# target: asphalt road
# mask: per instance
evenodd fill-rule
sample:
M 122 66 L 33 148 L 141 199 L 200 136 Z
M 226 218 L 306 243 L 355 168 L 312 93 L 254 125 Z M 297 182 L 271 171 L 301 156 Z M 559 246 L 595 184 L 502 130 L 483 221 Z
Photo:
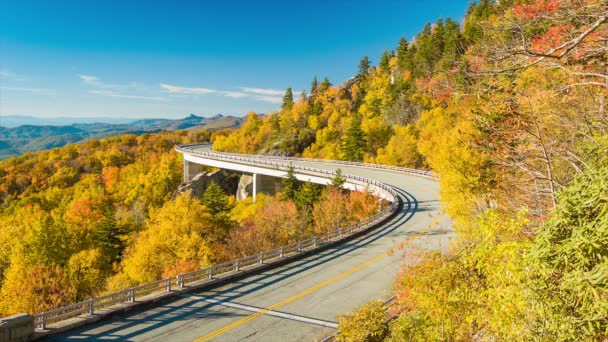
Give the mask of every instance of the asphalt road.
M 404 203 L 403 208 L 392 220 L 368 234 L 317 254 L 275 269 L 270 270 L 212 290 L 188 294 L 165 301 L 156 306 L 116 317 L 48 338 L 54 341 L 70 341 L 92 339 L 146 341 L 317 341 L 335 331 L 336 315 L 349 312 L 372 299 L 382 299 L 390 296 L 393 282 L 401 264 L 415 260 L 411 252 L 422 249 L 446 249 L 450 238 L 454 237 L 449 218 L 441 213 L 437 183 L 429 179 L 389 171 L 305 162 L 295 162 L 310 167 L 329 169 L 340 168 L 346 173 L 364 176 L 384 182 L 395 187 Z

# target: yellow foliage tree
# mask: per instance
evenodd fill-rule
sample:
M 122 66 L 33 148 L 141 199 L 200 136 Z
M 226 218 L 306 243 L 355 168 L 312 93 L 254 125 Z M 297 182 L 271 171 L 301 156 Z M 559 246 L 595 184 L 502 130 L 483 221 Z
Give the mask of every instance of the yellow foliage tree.
M 122 264 L 124 274 L 135 284 L 150 282 L 160 278 L 166 268 L 185 262 L 196 262 L 200 268 L 209 265 L 212 258 L 208 244 L 205 238 L 206 234 L 211 230 L 212 215 L 197 199 L 190 197 L 187 193 L 179 196 L 173 201 L 169 201 L 161 208 L 151 213 L 151 217 L 146 229 L 142 232 L 133 245 L 127 252 Z

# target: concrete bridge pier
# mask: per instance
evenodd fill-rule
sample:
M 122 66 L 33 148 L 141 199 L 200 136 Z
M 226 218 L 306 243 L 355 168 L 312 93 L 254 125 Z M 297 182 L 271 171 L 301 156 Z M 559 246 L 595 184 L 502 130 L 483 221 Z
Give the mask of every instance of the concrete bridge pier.
M 275 178 L 275 177 L 259 174 L 253 173 L 253 189 L 252 196 L 254 201 L 255 201 L 257 193 L 260 192 L 271 195 L 275 195 L 280 189 L 280 183 L 276 182 L 280 179 Z
M 199 173 L 203 171 L 204 165 L 199 164 L 184 160 L 183 173 L 183 181 L 185 182 L 189 182 Z

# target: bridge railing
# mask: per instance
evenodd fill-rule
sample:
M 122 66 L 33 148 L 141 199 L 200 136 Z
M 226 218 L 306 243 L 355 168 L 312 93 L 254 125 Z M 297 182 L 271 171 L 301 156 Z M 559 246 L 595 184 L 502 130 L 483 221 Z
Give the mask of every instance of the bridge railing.
M 411 174 L 437 179 L 439 178 L 439 174 L 429 171 L 396 166 L 349 161 L 337 160 L 333 160 L 313 158 L 303 158 L 293 157 L 273 156 L 259 155 L 257 156 L 248 156 L 245 158 L 254 159 L 269 159 L 285 161 L 314 162 L 328 164 L 334 164 L 378 169 L 387 170 Z M 246 155 L 237 153 L 209 151 L 205 152 L 194 149 L 194 147 L 209 146 L 212 144 L 197 144 L 180 145 L 176 149 L 178 152 L 184 152 L 196 155 L 198 153 L 206 153 L 210 155 L 223 156 L 233 156 L 242 157 Z
M 319 249 L 328 244 L 345 239 L 352 235 L 368 229 L 390 216 L 397 210 L 399 204 L 397 193 L 389 186 L 383 183 L 363 177 L 346 174 L 342 176 L 349 180 L 355 180 L 368 185 L 373 185 L 385 191 L 393 200 L 391 204 L 376 214 L 359 222 L 283 246 L 256 254 L 214 265 L 194 271 L 185 273 L 90 299 L 77 303 L 35 315 L 35 324 L 37 329 L 44 330 L 48 325 L 85 314 L 93 315 L 100 310 L 121 304 L 141 301 L 164 292 L 169 293 L 179 291 L 188 287 L 198 286 L 230 276 L 247 269 L 254 268 L 261 264 L 277 262 L 287 257 L 292 257 L 304 252 L 308 252 Z M 226 155 L 213 152 L 203 156 L 231 160 L 246 161 L 250 163 L 274 167 L 283 170 L 288 170 L 285 165 L 258 158 L 245 158 L 241 155 Z M 335 176 L 335 172 L 307 167 L 294 166 L 294 169 L 309 172 Z M 198 151 L 186 151 L 190 153 L 197 154 L 208 153 Z M 184 152 L 181 147 L 176 147 L 177 151 Z

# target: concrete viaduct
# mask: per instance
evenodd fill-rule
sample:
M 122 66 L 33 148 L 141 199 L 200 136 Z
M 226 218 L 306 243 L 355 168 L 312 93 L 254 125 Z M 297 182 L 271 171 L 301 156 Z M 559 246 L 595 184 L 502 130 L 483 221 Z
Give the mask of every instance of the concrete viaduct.
M 394 203 L 379 214 L 356 225 L 252 256 L 154 282 L 33 316 L 36 333 L 31 338 L 59 341 L 95 339 L 143 341 L 313 341 L 322 339 L 336 331 L 336 315 L 348 312 L 373 299 L 390 297 L 394 279 L 402 264 L 413 262 L 412 251 L 423 249 L 445 250 L 453 235 L 450 219 L 442 213 L 439 203 L 439 188 L 434 174 L 424 171 L 359 163 L 218 153 L 210 150 L 209 145 L 190 145 L 176 148 L 184 157 L 184 179 L 189 180 L 205 165 L 252 175 L 254 179 L 254 195 L 260 191 L 271 191 L 275 178 L 285 177 L 287 167 L 293 166 L 298 180 L 326 184 L 330 182 L 339 167 L 347 177 L 346 187 L 350 189 L 367 190 Z M 2 321 L 0 321 L 0 341 L 2 337 Z M 24 316 L 15 318 L 24 322 Z

